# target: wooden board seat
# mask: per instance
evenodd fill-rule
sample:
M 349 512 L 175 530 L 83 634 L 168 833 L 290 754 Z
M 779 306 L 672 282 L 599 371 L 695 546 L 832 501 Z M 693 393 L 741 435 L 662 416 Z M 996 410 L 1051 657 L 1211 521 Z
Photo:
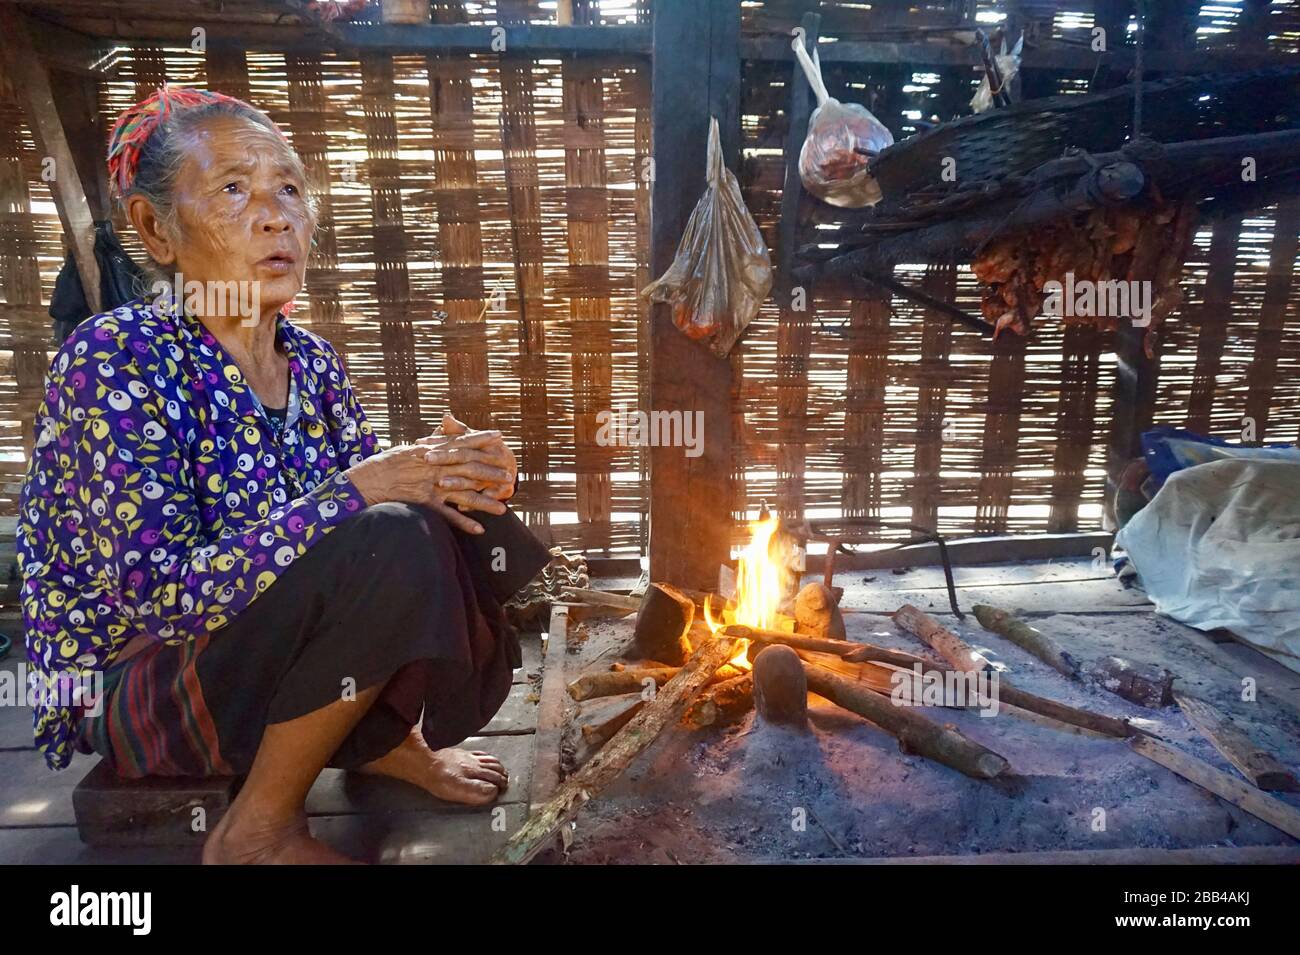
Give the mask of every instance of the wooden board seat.
M 102 759 L 77 785 L 72 795 L 74 814 L 81 841 L 94 846 L 199 846 L 232 802 L 241 780 L 234 777 L 152 777 L 133 779 L 121 777 Z

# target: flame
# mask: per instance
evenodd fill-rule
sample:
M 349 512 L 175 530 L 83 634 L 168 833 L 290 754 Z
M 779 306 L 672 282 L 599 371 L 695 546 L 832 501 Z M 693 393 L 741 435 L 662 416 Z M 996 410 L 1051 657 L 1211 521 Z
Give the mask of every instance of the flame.
M 704 607 L 705 621 L 714 633 L 729 623 L 765 629 L 784 629 L 778 608 L 784 592 L 784 579 L 788 573 L 782 559 L 785 555 L 772 553 L 775 534 L 779 526 L 779 518 L 775 516 L 750 523 L 751 539 L 738 559 L 735 597 L 722 611 L 721 617 L 715 617 L 707 598 Z M 747 656 L 750 640 L 741 639 L 736 642 L 736 653 L 728 663 L 739 670 L 751 669 Z

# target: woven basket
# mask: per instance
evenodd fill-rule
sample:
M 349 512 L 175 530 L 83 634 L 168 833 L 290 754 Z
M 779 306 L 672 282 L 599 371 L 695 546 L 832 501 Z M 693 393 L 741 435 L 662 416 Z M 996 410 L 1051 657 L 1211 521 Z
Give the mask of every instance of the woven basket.
M 430 5 L 429 0 L 382 0 L 381 14 L 382 22 L 398 24 L 413 24 L 428 23 L 430 19 Z

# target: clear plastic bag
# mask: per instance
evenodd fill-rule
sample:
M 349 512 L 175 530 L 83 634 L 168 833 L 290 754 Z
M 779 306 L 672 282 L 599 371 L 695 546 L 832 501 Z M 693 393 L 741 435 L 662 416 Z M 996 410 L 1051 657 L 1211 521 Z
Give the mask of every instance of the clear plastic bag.
M 691 339 L 709 341 L 712 352 L 724 358 L 753 319 L 771 290 L 773 278 L 769 252 L 755 222 L 745 206 L 736 177 L 723 163 L 717 120 L 710 123 L 707 165 L 707 186 L 686 225 L 673 262 L 666 272 L 640 292 L 648 300 L 670 304 L 673 323 Z
M 853 103 L 846 104 L 829 97 L 820 73 L 820 63 L 815 51 L 810 59 L 801 38 L 796 38 L 792 46 L 819 103 L 809 120 L 808 132 L 800 152 L 799 171 L 802 184 L 812 195 L 836 207 L 859 208 L 876 204 L 883 197 L 879 186 L 868 170 L 869 160 L 894 142 L 891 132 L 863 106 Z

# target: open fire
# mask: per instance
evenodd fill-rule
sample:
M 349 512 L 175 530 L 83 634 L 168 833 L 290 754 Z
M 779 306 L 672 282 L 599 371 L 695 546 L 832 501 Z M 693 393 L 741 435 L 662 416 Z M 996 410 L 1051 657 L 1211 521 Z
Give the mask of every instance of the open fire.
M 781 612 L 797 579 L 790 568 L 791 546 L 779 533 L 780 519 L 774 515 L 751 522 L 751 539 L 737 559 L 735 595 L 721 610 L 721 616 L 714 616 L 712 609 L 712 594 L 706 597 L 703 607 L 705 620 L 710 630 L 715 634 L 724 626 L 739 625 L 768 630 L 795 631 L 795 619 Z M 738 670 L 750 670 L 748 655 L 751 640 L 741 638 L 736 641 L 735 653 L 729 663 Z

